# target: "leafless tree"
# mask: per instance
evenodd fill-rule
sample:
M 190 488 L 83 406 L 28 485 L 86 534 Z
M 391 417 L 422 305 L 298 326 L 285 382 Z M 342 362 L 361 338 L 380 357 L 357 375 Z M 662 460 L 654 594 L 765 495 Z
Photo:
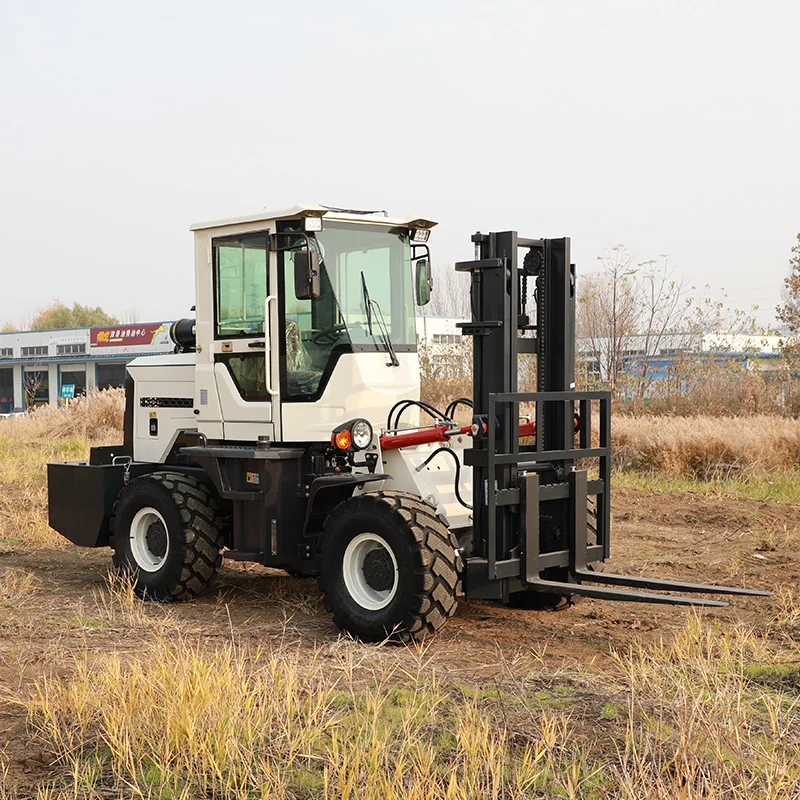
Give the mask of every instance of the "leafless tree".
M 579 282 L 576 316 L 576 330 L 579 350 L 595 360 L 599 366 L 601 376 L 611 390 L 615 391 L 622 375 L 626 343 L 638 330 L 641 309 L 635 280 L 636 272 L 632 257 L 624 246 L 619 245 L 598 256 L 600 270 L 583 277 Z
M 670 350 L 680 349 L 682 343 L 697 339 L 691 343 L 696 350 L 701 344 L 700 337 L 703 331 L 703 316 L 693 312 L 694 297 L 690 294 L 693 289 L 685 278 L 676 275 L 674 268 L 670 267 L 668 255 L 661 255 L 661 263 L 655 260 L 641 263 L 635 277 L 640 306 L 639 328 L 641 349 L 645 357 L 638 362 L 635 372 L 635 396 L 642 398 L 646 395 L 655 377 L 651 357 L 662 352 L 668 344 L 679 344 Z
M 124 324 L 132 324 L 136 323 L 140 321 L 140 315 L 135 307 L 131 307 L 123 312 L 121 316 L 121 322 Z
M 775 309 L 778 320 L 786 326 L 792 336 L 787 337 L 783 344 L 783 351 L 787 354 L 796 355 L 800 349 L 797 336 L 800 331 L 800 234 L 798 234 L 796 243 L 791 249 L 792 255 L 789 262 L 789 275 L 784 280 L 784 286 L 781 293 L 782 304 Z
M 33 370 L 24 372 L 22 384 L 25 397 L 25 407 L 29 408 L 35 405 L 37 394 L 44 384 L 44 382 L 47 372 L 39 368 Z
M 455 317 L 463 319 L 470 319 L 470 276 L 466 273 L 459 273 L 455 271 L 452 265 L 444 266 L 433 266 L 433 289 L 430 302 L 421 309 L 423 316 L 436 316 Z
M 685 382 L 686 373 L 696 370 L 697 355 L 704 347 L 704 333 L 714 333 L 706 343 L 706 350 L 730 353 L 738 335 L 757 333 L 753 316 L 747 312 L 727 309 L 724 299 L 711 299 L 708 285 L 700 290 L 675 272 L 667 256 L 635 264 L 625 247 L 617 246 L 599 257 L 601 264 L 598 270 L 578 281 L 577 323 L 578 349 L 599 364 L 601 382 L 617 395 L 642 399 L 652 395 L 655 382 L 664 376 L 664 365 L 656 363 L 655 356 L 670 356 L 670 369 L 677 374 L 676 383 Z M 703 357 L 707 362 L 716 352 L 706 352 Z M 679 358 L 685 350 L 687 357 Z

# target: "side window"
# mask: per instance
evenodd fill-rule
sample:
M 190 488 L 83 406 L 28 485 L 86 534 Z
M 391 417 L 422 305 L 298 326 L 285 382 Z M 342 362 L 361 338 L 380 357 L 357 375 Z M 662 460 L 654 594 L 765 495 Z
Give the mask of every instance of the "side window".
M 265 232 L 231 239 L 214 240 L 214 253 L 216 296 L 216 338 L 231 338 L 256 335 L 264 333 L 264 306 L 268 291 L 268 237 Z
M 268 401 L 272 398 L 267 390 L 265 375 L 265 360 L 263 351 L 256 353 L 247 353 L 231 355 L 226 358 L 225 362 L 241 397 L 247 401 Z
M 285 396 L 289 398 L 299 398 L 311 396 L 316 392 L 330 352 L 337 340 L 338 334 L 318 338 L 320 319 L 329 316 L 331 309 L 326 309 L 329 314 L 321 313 L 321 307 L 329 306 L 333 298 L 327 283 L 327 277 L 323 266 L 322 291 L 321 298 L 300 300 L 294 294 L 294 253 L 287 251 L 283 253 L 284 265 L 284 293 L 285 315 L 283 322 L 285 369 Z

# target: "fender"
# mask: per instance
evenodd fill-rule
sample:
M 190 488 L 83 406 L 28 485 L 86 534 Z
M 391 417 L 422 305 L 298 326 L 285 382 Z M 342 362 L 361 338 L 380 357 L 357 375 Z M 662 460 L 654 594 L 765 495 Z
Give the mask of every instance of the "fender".
M 353 491 L 369 482 L 385 481 L 391 479 L 391 474 L 371 474 L 354 474 L 318 476 L 312 481 L 309 491 L 307 508 L 303 531 L 304 536 L 321 530 L 324 520 L 335 506 L 352 496 Z

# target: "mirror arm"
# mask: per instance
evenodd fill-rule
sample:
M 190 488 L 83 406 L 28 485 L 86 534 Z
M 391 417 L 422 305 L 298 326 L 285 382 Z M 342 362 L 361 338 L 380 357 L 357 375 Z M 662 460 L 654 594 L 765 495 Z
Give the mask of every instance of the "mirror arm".
M 302 237 L 305 241 L 305 248 L 309 251 L 311 250 L 310 239 L 308 235 L 304 232 L 284 231 L 281 231 L 270 234 L 270 249 L 276 252 L 291 251 L 299 249 L 294 246 L 280 246 L 278 243 L 278 237 Z
M 424 243 L 411 243 L 412 254 L 411 259 L 413 261 L 417 260 L 420 258 L 426 257 L 429 262 L 431 257 L 430 250 L 428 245 Z M 417 255 L 417 249 L 423 250 L 423 255 Z

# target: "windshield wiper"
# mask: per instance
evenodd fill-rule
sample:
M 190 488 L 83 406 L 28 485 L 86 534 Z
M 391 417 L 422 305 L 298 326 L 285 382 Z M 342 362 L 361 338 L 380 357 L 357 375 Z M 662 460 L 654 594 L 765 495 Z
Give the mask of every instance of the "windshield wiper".
M 375 338 L 372 327 L 373 306 L 375 312 L 375 316 L 383 341 L 390 356 L 390 360 L 386 366 L 399 366 L 399 360 L 394 349 L 386 323 L 380 306 L 377 300 L 370 298 L 365 277 L 363 270 L 361 273 L 362 283 L 362 288 L 364 297 L 368 328 L 371 336 Z
M 371 302 L 364 273 L 362 270 L 361 274 L 363 298 L 364 298 L 366 318 L 370 335 L 374 337 L 372 326 L 372 313 Z

